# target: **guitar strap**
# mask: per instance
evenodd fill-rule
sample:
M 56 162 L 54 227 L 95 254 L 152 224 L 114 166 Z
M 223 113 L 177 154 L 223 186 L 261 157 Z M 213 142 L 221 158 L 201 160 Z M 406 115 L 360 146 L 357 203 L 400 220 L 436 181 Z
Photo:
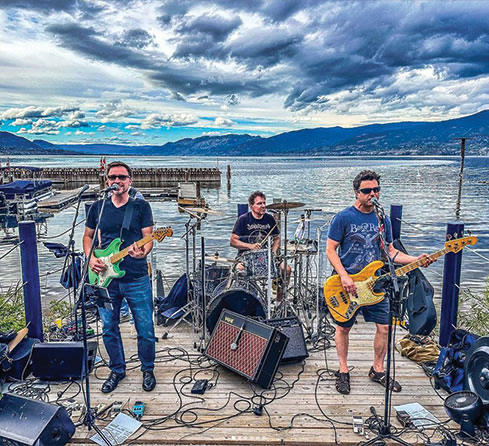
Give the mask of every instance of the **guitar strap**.
M 134 200 L 133 198 L 129 198 L 128 204 L 126 208 L 122 226 L 121 228 L 120 237 L 122 241 L 124 241 L 123 236 L 123 232 L 124 230 L 128 231 L 131 221 L 133 212 L 134 204 Z

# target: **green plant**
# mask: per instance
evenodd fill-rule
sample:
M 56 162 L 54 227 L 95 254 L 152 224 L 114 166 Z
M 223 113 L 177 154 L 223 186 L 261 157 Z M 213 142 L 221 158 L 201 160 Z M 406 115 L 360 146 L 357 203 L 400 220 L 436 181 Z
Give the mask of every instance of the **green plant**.
M 26 326 L 24 304 L 22 289 L 19 283 L 11 287 L 5 292 L 0 294 L 0 332 L 4 332 L 13 329 L 17 331 L 25 327 Z
M 51 300 L 43 312 L 43 328 L 45 333 L 49 332 L 51 326 L 58 319 L 62 320 L 68 317 L 72 312 L 72 307 L 68 302 L 64 301 L 59 301 Z
M 465 308 L 466 310 L 459 311 L 458 322 L 458 326 L 473 333 L 483 336 L 489 334 L 489 282 L 488 280 L 485 290 L 481 293 L 475 294 L 469 290 L 463 291 L 460 296 L 461 309 Z

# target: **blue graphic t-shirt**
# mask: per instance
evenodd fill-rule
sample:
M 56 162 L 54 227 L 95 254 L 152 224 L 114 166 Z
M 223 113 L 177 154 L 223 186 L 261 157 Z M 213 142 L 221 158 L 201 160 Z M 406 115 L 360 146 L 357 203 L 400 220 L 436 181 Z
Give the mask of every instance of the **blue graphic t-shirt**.
M 359 211 L 355 206 L 351 206 L 338 213 L 332 221 L 329 229 L 328 238 L 340 243 L 338 250 L 338 254 L 342 264 L 349 274 L 354 274 L 360 271 L 368 264 L 375 260 L 381 260 L 381 254 L 378 219 L 375 210 L 367 214 Z M 392 231 L 390 219 L 386 216 L 386 240 L 388 244 L 392 243 Z

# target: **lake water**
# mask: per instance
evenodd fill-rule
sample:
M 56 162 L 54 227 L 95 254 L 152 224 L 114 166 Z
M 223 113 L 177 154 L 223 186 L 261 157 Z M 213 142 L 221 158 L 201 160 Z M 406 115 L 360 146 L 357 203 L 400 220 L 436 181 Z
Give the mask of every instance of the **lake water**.
M 207 253 L 219 252 L 222 257 L 235 257 L 235 250 L 229 246 L 229 238 L 236 216 L 238 203 L 245 203 L 251 191 L 259 189 L 265 192 L 269 203 L 274 199 L 304 202 L 306 207 L 289 211 L 289 238 L 293 236 L 298 223 L 290 223 L 299 218 L 306 208 L 323 209 L 312 214 L 315 219 L 311 224 L 311 237 L 316 239 L 320 227 L 327 232 L 328 222 L 335 213 L 353 203 L 352 180 L 360 170 L 367 168 L 380 172 L 382 189 L 380 200 L 387 212 L 391 204 L 403 204 L 402 240 L 410 253 L 435 252 L 443 247 L 447 222 L 455 221 L 459 168 L 459 159 L 455 157 L 389 157 L 383 158 L 341 157 L 285 158 L 279 157 L 249 158 L 169 157 L 119 157 L 134 167 L 219 167 L 223 173 L 221 189 L 201 189 L 210 208 L 223 212 L 221 216 L 209 216 L 202 224 L 202 228 L 197 235 L 197 243 L 200 248 L 200 237 L 204 235 Z M 489 219 L 489 157 L 466 157 L 460 219 L 480 241 L 473 249 L 489 259 L 489 234 L 487 226 Z M 178 213 L 176 202 L 151 202 L 156 226 L 172 226 L 175 235 L 154 247 L 158 267 L 170 284 L 185 271 L 185 241 L 181 238 L 185 231 L 186 214 Z M 489 274 L 489 262 L 467 248 L 463 253 L 462 286 L 478 292 L 484 288 Z M 60 297 L 64 291 L 58 283 L 59 273 L 47 274 L 62 267 L 62 262 L 39 244 L 39 263 L 43 298 Z M 28 157 L 11 157 L 11 165 L 98 167 L 99 157 L 54 157 L 50 156 Z M 54 237 L 70 228 L 74 215 L 73 207 L 60 212 L 48 220 L 48 241 L 67 242 L 68 234 Z M 0 261 L 1 286 L 3 290 L 20 278 L 19 255 L 16 250 Z M 441 278 L 443 263 L 442 258 L 425 271 L 434 288 L 438 297 L 441 293 Z M 232 168 L 232 186 L 229 191 L 226 186 L 226 165 Z M 82 223 L 76 230 L 76 248 L 81 251 Z M 0 255 L 12 246 L 0 245 Z M 326 232 L 324 232 L 320 246 L 323 252 Z M 85 215 L 82 205 L 81 218 Z

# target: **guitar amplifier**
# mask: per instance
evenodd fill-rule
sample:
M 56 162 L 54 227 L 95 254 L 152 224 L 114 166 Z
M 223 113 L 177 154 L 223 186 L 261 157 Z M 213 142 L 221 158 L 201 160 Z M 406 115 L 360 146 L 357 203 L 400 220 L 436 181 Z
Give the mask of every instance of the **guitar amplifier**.
M 61 342 L 39 343 L 34 346 L 32 353 L 32 374 L 43 381 L 53 381 L 76 380 L 82 379 L 85 375 L 85 350 L 82 341 L 75 342 Z M 87 342 L 88 352 L 88 374 L 92 371 L 95 365 L 96 353 L 98 344 L 96 340 Z
M 288 343 L 281 362 L 286 363 L 299 362 L 305 359 L 309 356 L 306 345 L 302 326 L 298 317 L 290 317 L 289 318 L 277 319 L 271 319 L 266 321 L 266 324 L 276 328 L 286 335 L 289 339 Z
M 212 334 L 204 355 L 264 388 L 270 388 L 274 379 L 277 369 L 284 353 L 289 339 L 286 335 L 275 328 L 233 312 L 223 309 Z

